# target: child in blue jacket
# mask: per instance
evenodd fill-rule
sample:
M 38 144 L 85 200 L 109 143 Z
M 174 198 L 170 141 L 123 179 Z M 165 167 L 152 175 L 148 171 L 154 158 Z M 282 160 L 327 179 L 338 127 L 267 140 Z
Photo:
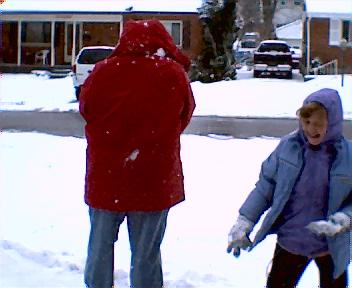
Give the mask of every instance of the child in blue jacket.
M 303 105 L 297 112 L 299 119 L 299 129 L 281 140 L 278 146 L 262 164 L 260 175 L 255 187 L 239 210 L 239 217 L 229 234 L 228 252 L 238 257 L 242 248 L 250 250 L 268 235 L 273 233 L 277 234 L 277 243 L 273 258 L 272 267 L 267 280 L 267 288 L 284 288 L 295 287 L 309 263 L 314 260 L 320 272 L 320 288 L 344 288 L 348 286 L 347 269 L 351 259 L 352 178 L 352 143 L 344 138 L 342 133 L 343 119 L 343 111 L 340 97 L 337 91 L 325 88 L 311 94 L 304 101 Z M 261 227 L 255 237 L 252 244 L 248 236 L 263 213 L 269 209 Z

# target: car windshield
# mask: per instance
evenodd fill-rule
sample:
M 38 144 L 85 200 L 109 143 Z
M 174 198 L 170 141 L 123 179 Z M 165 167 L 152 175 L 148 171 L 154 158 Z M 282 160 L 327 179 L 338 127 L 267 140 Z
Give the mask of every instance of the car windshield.
M 255 40 L 259 39 L 259 35 L 257 34 L 245 34 L 243 37 L 243 39 L 254 40 Z
M 256 41 L 251 41 L 245 40 L 247 41 L 242 41 L 241 43 L 241 47 L 244 48 L 256 48 L 257 44 Z
M 112 53 L 113 49 L 105 49 L 97 48 L 95 49 L 87 49 L 82 51 L 77 61 L 78 61 L 79 64 L 94 64 L 106 58 Z
M 272 51 L 285 52 L 290 52 L 289 47 L 287 45 L 278 43 L 272 43 L 268 44 L 261 44 L 259 48 L 258 47 L 258 52 L 268 52 Z

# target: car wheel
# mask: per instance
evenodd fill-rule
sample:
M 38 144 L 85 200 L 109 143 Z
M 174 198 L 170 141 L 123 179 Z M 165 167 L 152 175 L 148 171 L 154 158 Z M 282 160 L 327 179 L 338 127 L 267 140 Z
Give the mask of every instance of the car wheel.
M 256 70 L 253 71 L 253 76 L 254 78 L 258 78 L 260 76 L 260 72 Z
M 289 73 L 288 71 L 286 78 L 288 79 L 292 79 L 292 71 L 290 71 Z
M 75 94 L 77 101 L 79 101 L 79 97 L 81 88 L 79 85 L 79 87 L 75 87 Z

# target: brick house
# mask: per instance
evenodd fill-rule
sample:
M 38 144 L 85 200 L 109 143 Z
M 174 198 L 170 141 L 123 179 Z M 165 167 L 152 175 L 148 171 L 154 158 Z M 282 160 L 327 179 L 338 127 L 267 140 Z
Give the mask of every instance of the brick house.
M 191 58 L 198 56 L 201 50 L 202 42 L 202 29 L 197 10 L 202 4 L 202 0 L 180 0 L 174 1 L 154 0 L 33 0 L 5 0 L 0 6 L 0 27 L 1 31 L 0 44 L 0 63 L 1 67 L 36 66 L 50 67 L 69 66 L 73 63 L 78 52 L 83 46 L 102 45 L 115 46 L 118 40 L 125 22 L 131 19 L 137 20 L 154 18 L 160 20 L 173 37 L 176 44 Z
M 339 73 L 343 72 L 352 73 L 352 0 L 305 0 L 305 10 L 303 47 L 305 58 L 305 65 L 308 72 L 311 66 L 311 60 L 317 57 L 324 63 L 337 59 L 338 63 L 338 69 Z

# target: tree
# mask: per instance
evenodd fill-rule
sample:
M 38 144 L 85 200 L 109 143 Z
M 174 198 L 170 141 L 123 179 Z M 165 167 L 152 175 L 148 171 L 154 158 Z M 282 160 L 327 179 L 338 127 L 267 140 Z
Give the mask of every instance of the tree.
M 274 36 L 273 18 L 277 1 L 278 0 L 238 0 L 238 18 L 242 19 L 242 25 L 241 30 L 239 33 L 239 39 L 246 32 L 259 32 L 261 36 L 261 39 L 272 39 Z
M 199 80 L 203 82 L 213 82 L 225 79 L 236 79 L 236 71 L 234 65 L 234 61 L 232 47 L 234 40 L 234 34 L 236 31 L 235 19 L 236 21 L 236 0 L 205 0 L 199 10 L 199 14 L 200 20 L 203 26 L 203 39 L 204 47 L 197 64 L 197 66 L 192 68 L 198 71 L 192 75 L 196 78 L 191 80 Z
M 237 17 L 242 20 L 241 21 L 242 23 L 241 27 L 241 31 L 239 31 L 239 38 L 241 38 L 244 33 L 247 32 L 255 32 L 253 31 L 260 32 L 258 29 L 259 26 L 261 21 L 260 0 L 238 0 L 238 7 L 237 12 L 238 10 Z
M 263 6 L 263 22 L 262 35 L 263 39 L 271 39 L 275 37 L 275 35 L 273 21 L 277 0 L 262 0 Z

